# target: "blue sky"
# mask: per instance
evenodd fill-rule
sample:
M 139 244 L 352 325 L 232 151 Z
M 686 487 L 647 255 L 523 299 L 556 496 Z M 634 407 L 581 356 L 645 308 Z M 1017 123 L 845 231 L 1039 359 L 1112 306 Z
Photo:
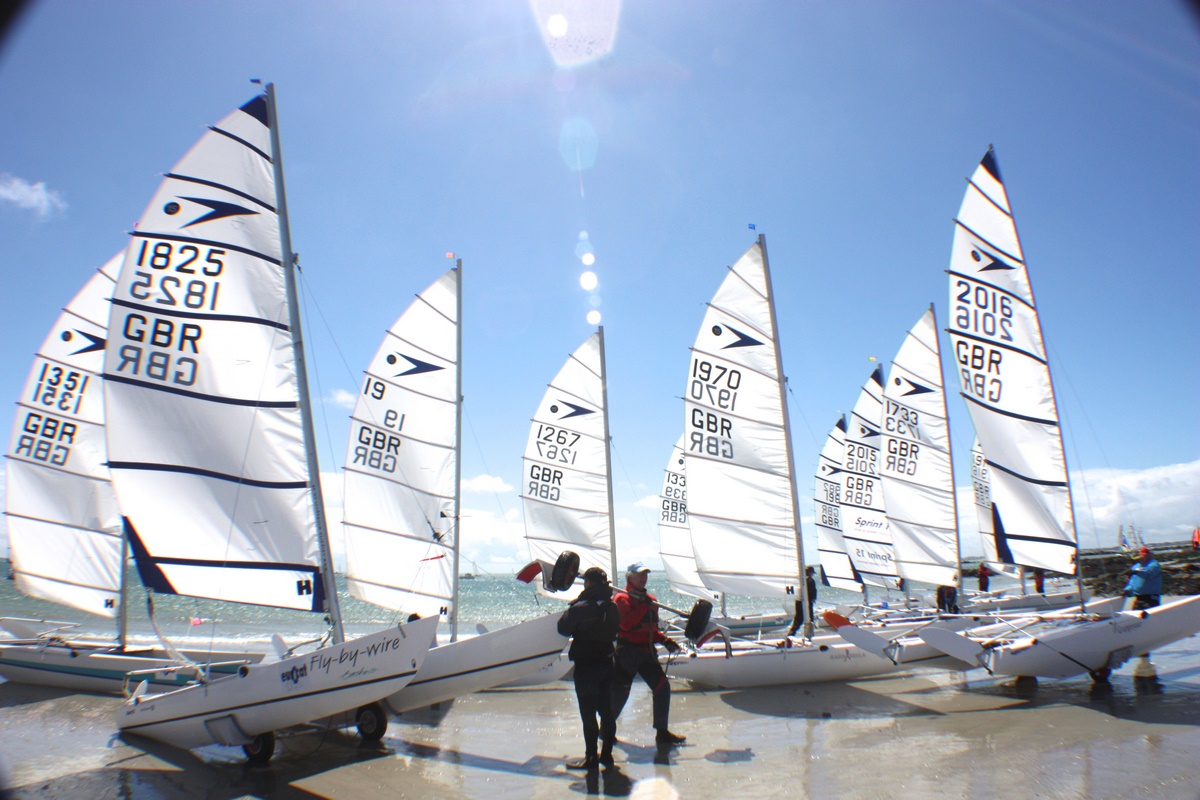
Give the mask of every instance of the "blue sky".
M 139 2 L 44 1 L 33 3 L 0 50 L 0 348 L 0 397 L 17 398 L 34 351 L 65 301 L 124 243 L 159 179 L 208 126 L 256 93 L 251 77 L 277 83 L 292 229 L 312 306 L 308 324 L 322 463 L 336 505 L 351 396 L 382 335 L 415 294 L 448 267 L 448 250 L 464 259 L 464 552 L 482 570 L 504 571 L 525 560 L 517 487 L 530 416 L 561 362 L 595 329 L 584 318 L 598 301 L 606 336 L 620 562 L 656 559 L 656 495 L 666 461 L 683 425 L 681 394 L 688 355 L 705 303 L 757 230 L 766 234 L 775 284 L 808 554 L 816 556 L 810 492 L 819 446 L 840 411 L 848 411 L 875 358 L 887 362 L 930 301 L 944 321 L 952 225 L 965 183 L 989 144 L 995 145 L 1024 245 L 1058 386 L 1082 542 L 1112 544 L 1118 523 L 1135 523 L 1151 539 L 1183 539 L 1200 520 L 1200 374 L 1195 365 L 1200 337 L 1200 21 L 1177 2 L 653 2 Z M 557 11 L 574 21 L 585 4 L 615 20 L 608 53 L 575 67 L 557 65 L 538 22 Z M 969 419 L 957 396 L 950 406 L 960 488 L 968 486 Z M 597 290 L 581 289 L 578 246 L 584 233 L 596 256 Z

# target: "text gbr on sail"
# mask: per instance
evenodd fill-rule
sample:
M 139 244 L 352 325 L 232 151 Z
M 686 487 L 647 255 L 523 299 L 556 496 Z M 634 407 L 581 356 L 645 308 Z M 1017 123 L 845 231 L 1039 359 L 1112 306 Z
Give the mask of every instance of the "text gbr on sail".
M 734 459 L 734 450 L 732 440 L 732 419 L 697 407 L 692 407 L 690 415 L 691 429 L 689 439 L 689 447 L 690 451 L 728 459 Z
M 136 311 L 129 311 L 118 329 L 126 344 L 121 345 L 118 352 L 120 360 L 114 373 L 131 377 L 143 377 L 162 382 L 185 386 L 194 385 L 197 379 L 198 362 L 192 355 L 199 356 L 199 343 L 203 334 L 201 326 L 197 323 L 150 315 Z
M 960 366 L 963 385 L 967 393 L 981 399 L 996 403 L 1000 402 L 1003 388 L 1002 380 L 1000 376 L 1003 354 L 1000 350 L 992 347 L 960 339 L 955 342 L 956 359 Z

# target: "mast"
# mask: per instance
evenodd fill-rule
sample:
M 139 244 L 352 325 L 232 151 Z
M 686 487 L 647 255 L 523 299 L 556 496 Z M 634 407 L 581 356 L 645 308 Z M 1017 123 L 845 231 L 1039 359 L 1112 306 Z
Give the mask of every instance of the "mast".
M 795 466 L 786 391 L 786 380 L 783 369 L 781 351 L 781 339 L 778 327 L 773 288 L 765 239 L 765 234 L 759 233 L 758 242 L 761 250 L 764 279 L 766 285 L 771 326 L 775 346 L 774 351 L 781 404 L 788 473 L 788 479 L 790 486 L 798 569 L 799 592 L 801 600 L 804 637 L 812 639 L 813 631 L 813 622 L 809 614 L 807 580 L 804 559 L 800 518 L 795 472 Z
M 268 121 L 272 150 L 272 158 L 282 258 L 288 304 L 289 326 L 292 336 L 298 395 L 309 480 L 310 492 L 319 547 L 326 608 L 331 623 L 334 643 L 342 643 L 345 639 L 340 613 L 336 583 L 325 515 L 308 384 L 295 275 L 296 256 L 292 249 L 287 211 L 281 148 L 273 82 L 265 86 Z
M 953 466 L 954 462 L 953 456 L 952 439 L 950 435 L 948 408 L 945 387 L 944 369 L 939 347 L 938 356 L 938 366 L 942 387 L 942 396 L 943 418 L 946 422 L 947 446 L 947 457 L 949 461 L 950 469 L 952 508 L 953 512 L 956 552 L 956 568 L 958 589 L 963 589 L 963 585 L 961 550 L 961 540 L 957 507 L 957 489 Z M 935 305 L 932 301 L 929 306 L 933 321 L 932 331 L 936 340 L 939 330 L 936 319 L 936 310 Z
M 453 529 L 453 559 L 451 591 L 452 600 L 450 625 L 451 629 L 450 642 L 457 642 L 460 598 L 459 594 L 461 513 L 460 503 L 462 460 L 461 454 L 463 397 L 462 390 L 462 321 L 462 258 L 456 260 L 457 281 L 456 316 L 455 320 L 456 338 L 456 372 L 455 459 Z
M 611 454 L 606 372 L 606 363 L 603 326 L 598 326 L 600 365 L 601 395 L 603 410 L 603 434 L 604 438 L 609 538 L 610 564 L 610 579 L 615 582 L 617 578 L 617 563 L 615 547 L 615 518 L 612 485 Z
M 1080 563 L 1080 547 L 1070 479 L 1070 471 L 1068 466 L 1060 412 L 1058 408 L 1057 393 L 1052 372 L 1049 366 L 1049 352 L 1047 347 L 1046 352 L 1046 372 L 1054 405 L 1059 444 L 1062 458 L 1068 506 L 1071 512 L 1071 532 L 1075 546 L 1074 564 L 1080 613 L 1086 615 L 1086 605 L 1082 580 L 1082 567 Z M 1007 187 L 1005 187 L 1005 194 L 1009 208 L 1009 212 L 1017 242 L 1021 242 L 1017 221 L 1011 198 L 1007 198 Z M 1034 320 L 1037 326 L 1037 333 L 1042 342 L 1046 342 L 1038 312 L 1034 314 Z M 1030 298 L 1035 309 L 1038 308 L 1032 280 L 1028 281 Z M 993 147 L 989 145 L 989 152 L 995 163 L 996 159 Z M 1022 246 L 1021 250 L 1023 263 L 1027 265 L 1027 259 Z M 1022 588 L 1024 592 L 1024 578 L 1022 574 Z
M 126 528 L 127 522 L 122 518 L 122 553 L 120 561 L 120 573 L 117 626 L 117 639 L 119 650 L 124 651 L 126 644 L 128 625 L 127 607 L 128 593 L 128 586 L 126 565 L 129 554 L 129 544 Z

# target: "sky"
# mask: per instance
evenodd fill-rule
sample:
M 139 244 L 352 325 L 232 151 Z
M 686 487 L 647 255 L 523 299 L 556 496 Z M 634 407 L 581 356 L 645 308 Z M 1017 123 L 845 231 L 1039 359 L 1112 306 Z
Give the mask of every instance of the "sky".
M 337 519 L 351 399 L 382 335 L 416 295 L 461 257 L 464 293 L 463 569 L 504 574 L 527 561 L 518 491 L 528 423 L 550 379 L 595 328 L 586 315 L 598 310 L 605 330 L 618 563 L 657 563 L 657 496 L 664 466 L 682 429 L 688 351 L 708 301 L 731 265 L 763 232 L 770 257 L 790 406 L 806 559 L 816 560 L 811 488 L 820 445 L 839 414 L 850 410 L 876 359 L 886 365 L 930 302 L 945 321 L 952 223 L 970 173 L 994 145 L 1025 250 L 1057 389 L 1082 546 L 1115 545 L 1117 525 L 1136 525 L 1147 541 L 1184 540 L 1200 521 L 1200 372 L 1195 365 L 1200 343 L 1200 21 L 1187 4 L 1165 0 L 845 2 L 530 0 L 416 2 L 220 0 L 197 2 L 42 0 L 29 5 L 0 43 L 0 397 L 18 398 L 34 352 L 62 307 L 102 263 L 121 249 L 160 179 L 206 129 L 258 92 L 251 78 L 276 83 L 292 235 L 300 260 L 321 463 L 332 521 Z M 965 555 L 977 554 L 969 475 L 970 421 L 956 394 L 949 400 Z M 593 253 L 597 287 L 581 287 L 584 252 Z

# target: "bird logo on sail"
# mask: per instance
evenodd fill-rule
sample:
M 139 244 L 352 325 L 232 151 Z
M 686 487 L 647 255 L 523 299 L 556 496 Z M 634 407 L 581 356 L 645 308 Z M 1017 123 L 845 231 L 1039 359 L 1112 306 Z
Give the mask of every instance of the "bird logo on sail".
M 971 255 L 972 259 L 978 263 L 984 264 L 977 270 L 981 272 L 1000 270 L 1015 270 L 1016 268 L 994 254 L 987 251 L 981 248 L 972 248 Z M 983 263 L 986 257 L 988 263 Z
M 915 382 L 908 378 L 896 377 L 894 380 L 894 384 L 899 387 L 903 387 L 907 386 L 907 388 L 902 388 L 901 396 L 906 397 L 933 392 L 932 388 Z
M 106 339 L 87 332 L 76 329 L 72 331 L 63 331 L 60 335 L 60 339 L 64 342 L 70 343 L 76 334 L 84 337 L 88 342 L 79 349 L 71 353 L 71 355 L 79 355 L 99 351 L 103 351 L 106 345 Z
M 400 362 L 401 358 L 413 365 L 407 370 L 396 374 L 394 377 L 401 377 L 441 370 L 445 368 L 407 355 L 399 353 L 388 354 L 385 360 L 390 365 L 394 366 Z
M 726 329 L 733 333 L 737 338 L 737 340 L 723 346 L 722 349 L 727 349 L 754 346 L 762 345 L 764 343 L 728 325 L 723 329 L 721 325 L 713 325 L 712 332 L 716 337 L 721 337 Z
M 596 413 L 593 409 L 589 409 L 560 399 L 559 403 L 569 408 L 569 412 L 557 417 L 559 420 Z M 549 407 L 550 414 L 559 415 L 561 410 L 560 406 L 557 402 Z
M 180 227 L 186 228 L 202 223 L 225 218 L 244 215 L 256 215 L 260 212 L 229 202 L 207 198 L 180 196 L 179 199 L 198 204 L 208 209 L 207 212 Z M 171 217 L 183 210 L 179 203 L 173 201 L 167 203 L 163 208 L 164 213 Z

